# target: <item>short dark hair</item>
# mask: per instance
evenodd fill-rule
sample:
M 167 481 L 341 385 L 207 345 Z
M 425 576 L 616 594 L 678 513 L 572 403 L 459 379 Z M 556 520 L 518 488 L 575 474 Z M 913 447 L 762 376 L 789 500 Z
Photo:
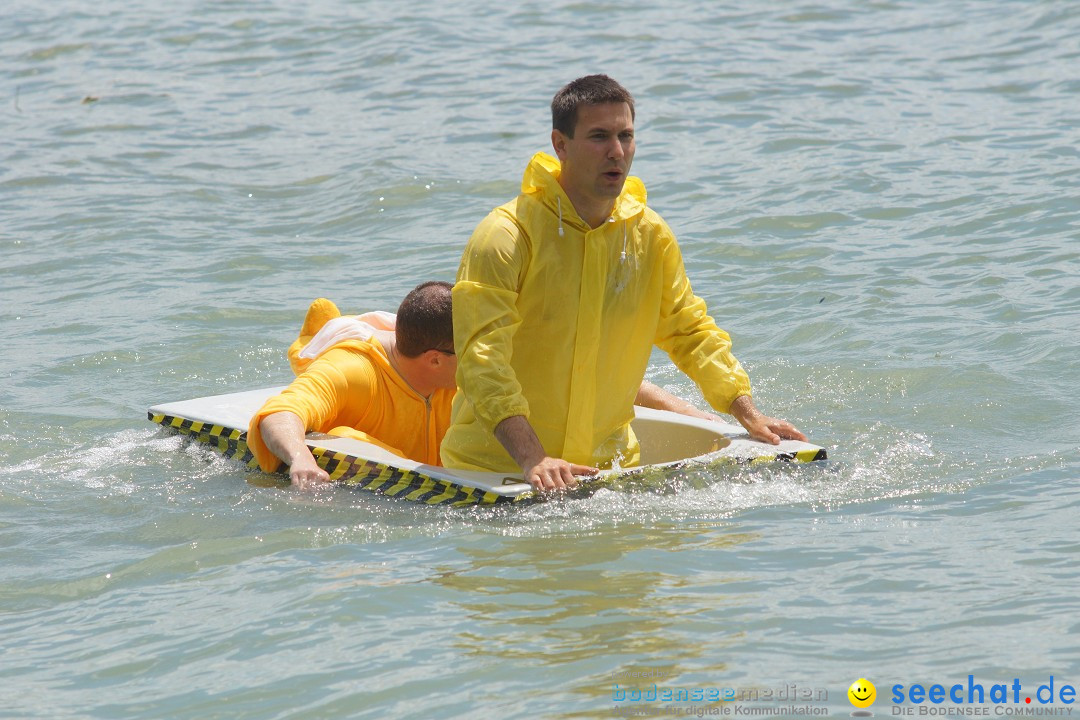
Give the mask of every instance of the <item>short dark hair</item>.
M 569 83 L 557 92 L 551 103 L 553 129 L 558 130 L 568 137 L 573 138 L 577 120 L 579 105 L 596 105 L 610 103 L 627 103 L 631 113 L 631 120 L 635 118 L 634 100 L 630 92 L 609 76 L 602 74 L 597 74 L 579 78 Z
M 429 281 L 419 285 L 408 293 L 398 308 L 396 322 L 396 343 L 398 351 L 406 357 L 414 358 L 431 349 L 452 353 L 454 348 L 451 294 L 452 284 L 442 281 Z

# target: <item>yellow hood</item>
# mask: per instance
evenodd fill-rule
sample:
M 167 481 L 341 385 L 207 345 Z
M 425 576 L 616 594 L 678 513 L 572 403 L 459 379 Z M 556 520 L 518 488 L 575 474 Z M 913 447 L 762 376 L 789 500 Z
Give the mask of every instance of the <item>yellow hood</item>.
M 558 181 L 561 170 L 561 165 L 558 159 L 544 152 L 538 152 L 531 159 L 526 168 L 521 185 L 521 193 L 537 198 L 557 215 L 561 214 L 561 220 L 570 219 L 584 231 L 588 231 L 588 226 L 579 216 Z M 629 220 L 643 213 L 646 206 L 646 192 L 644 184 L 637 176 L 627 176 L 623 190 L 616 202 L 611 217 L 615 222 Z

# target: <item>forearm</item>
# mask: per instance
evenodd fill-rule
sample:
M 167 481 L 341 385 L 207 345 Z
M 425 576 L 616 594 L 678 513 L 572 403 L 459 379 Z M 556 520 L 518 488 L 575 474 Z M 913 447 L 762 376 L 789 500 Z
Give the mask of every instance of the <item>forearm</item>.
M 634 404 L 644 407 L 667 411 L 707 420 L 719 420 L 717 416 L 700 410 L 689 402 L 678 397 L 647 381 L 642 381 Z
M 755 406 L 750 395 L 741 395 L 732 402 L 729 408 L 728 413 L 735 417 L 739 422 L 745 426 L 750 422 L 764 415 Z
M 281 411 L 265 417 L 259 425 L 264 444 L 277 457 L 289 465 L 290 482 L 301 489 L 318 488 L 331 479 L 326 471 L 319 467 L 305 441 L 305 433 L 306 429 L 302 420 L 298 415 L 288 411 Z
M 502 420 L 495 428 L 495 436 L 523 471 L 523 479 L 537 491 L 560 490 L 572 487 L 577 483 L 575 476 L 594 474 L 598 471 L 594 467 L 569 463 L 562 459 L 548 456 L 534 430 L 526 417 L 518 414 Z
M 283 411 L 272 414 L 263 419 L 259 426 L 264 444 L 277 457 L 291 467 L 297 458 L 306 459 L 312 457 L 309 449 L 304 440 L 306 429 L 300 417 L 292 412 Z
M 507 451 L 515 462 L 524 470 L 535 465 L 545 457 L 546 453 L 537 435 L 526 417 L 521 415 L 517 415 L 505 419 L 496 425 L 494 433 L 496 438 Z

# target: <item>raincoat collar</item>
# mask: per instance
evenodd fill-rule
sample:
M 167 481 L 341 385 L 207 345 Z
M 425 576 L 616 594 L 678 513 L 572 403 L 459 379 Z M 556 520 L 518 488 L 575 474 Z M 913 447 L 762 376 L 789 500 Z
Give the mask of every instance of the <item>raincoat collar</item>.
M 558 159 L 544 152 L 538 152 L 531 159 L 524 173 L 521 188 L 521 193 L 537 197 L 554 213 L 558 214 L 561 220 L 587 231 L 589 227 L 580 217 L 557 180 L 561 170 L 561 165 Z M 624 221 L 629 220 L 643 213 L 646 206 L 646 190 L 641 180 L 634 176 L 628 176 L 624 184 L 623 191 L 617 199 L 611 215 L 610 221 Z

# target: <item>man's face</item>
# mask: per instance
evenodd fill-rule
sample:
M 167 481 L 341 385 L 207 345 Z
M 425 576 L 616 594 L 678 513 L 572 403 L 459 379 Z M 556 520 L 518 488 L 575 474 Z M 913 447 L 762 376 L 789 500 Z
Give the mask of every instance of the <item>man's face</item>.
M 627 103 L 606 103 L 598 105 L 579 105 L 574 135 L 572 139 L 555 129 L 552 134 L 552 142 L 562 166 L 560 181 L 572 201 L 582 200 L 589 203 L 613 202 L 621 193 L 636 150 L 632 115 Z

